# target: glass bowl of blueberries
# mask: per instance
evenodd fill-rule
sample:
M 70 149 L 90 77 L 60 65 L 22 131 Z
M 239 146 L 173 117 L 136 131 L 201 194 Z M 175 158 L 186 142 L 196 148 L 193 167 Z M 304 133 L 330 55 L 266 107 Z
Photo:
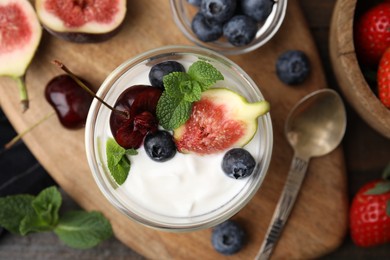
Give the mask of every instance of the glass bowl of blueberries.
M 187 38 L 197 45 L 206 48 L 216 51 L 222 54 L 231 55 L 243 54 L 254 50 L 260 47 L 266 43 L 273 37 L 280 27 L 284 19 L 287 6 L 287 0 L 181 0 L 170 0 L 170 4 L 174 19 L 177 25 Z

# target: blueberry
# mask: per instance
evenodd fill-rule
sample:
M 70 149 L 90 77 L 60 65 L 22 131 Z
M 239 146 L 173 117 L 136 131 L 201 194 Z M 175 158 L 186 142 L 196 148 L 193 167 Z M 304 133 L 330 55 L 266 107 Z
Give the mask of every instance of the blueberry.
M 253 157 L 248 151 L 242 148 L 234 148 L 228 151 L 227 151 L 223 158 L 222 163 L 222 169 L 227 176 L 237 179 L 241 179 L 247 177 L 251 175 L 256 165 L 255 159 Z
M 276 72 L 279 79 L 286 84 L 295 85 L 301 83 L 306 79 L 310 72 L 310 63 L 308 58 L 304 52 L 297 50 L 290 50 L 281 54 L 278 58 L 276 64 Z
M 200 7 L 201 5 L 202 0 L 187 0 L 188 3 L 195 6 Z
M 205 42 L 209 42 L 214 41 L 221 37 L 222 35 L 222 24 L 215 22 L 207 20 L 203 14 L 199 12 L 193 17 L 192 24 L 191 23 L 192 29 L 195 34 L 201 41 Z
M 151 133 L 146 136 L 144 142 L 144 147 L 146 152 L 151 159 L 158 162 L 163 162 L 173 158 L 176 153 L 176 146 L 173 139 L 171 134 L 166 131 L 158 131 L 155 133 Z
M 228 220 L 216 226 L 212 231 L 212 235 L 211 239 L 214 249 L 220 253 L 226 255 L 231 255 L 238 252 L 243 246 L 246 238 L 246 233 L 244 229 L 236 222 L 232 220 Z
M 164 90 L 163 79 L 164 76 L 172 72 L 185 72 L 185 69 L 182 64 L 179 63 L 175 61 L 166 61 L 155 65 L 152 67 L 149 73 L 149 80 L 152 85 L 152 86 L 160 88 Z
M 233 17 L 223 25 L 223 34 L 232 45 L 237 46 L 243 46 L 249 44 L 254 38 L 258 29 L 257 24 L 253 19 L 247 16 L 243 15 L 237 15 Z
M 251 17 L 253 19 L 258 22 L 265 22 L 265 21 L 272 11 L 272 8 L 274 4 L 274 0 L 241 0 L 241 9 L 243 13 L 244 14 Z
M 237 3 L 236 0 L 203 0 L 201 4 L 200 11 L 207 19 L 222 23 L 228 20 L 234 15 Z

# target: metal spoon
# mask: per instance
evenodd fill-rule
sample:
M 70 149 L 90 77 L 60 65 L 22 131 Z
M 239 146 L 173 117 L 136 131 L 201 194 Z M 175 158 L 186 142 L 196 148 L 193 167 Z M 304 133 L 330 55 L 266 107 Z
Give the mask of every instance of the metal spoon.
M 294 155 L 284 188 L 275 210 L 272 220 L 256 259 L 268 259 L 271 255 L 291 211 L 305 175 L 310 158 L 315 157 L 322 156 L 334 150 L 340 143 L 344 135 L 346 127 L 346 112 L 341 98 L 335 91 L 328 89 L 321 89 L 306 96 L 296 104 L 288 116 L 285 126 L 285 134 L 294 151 Z

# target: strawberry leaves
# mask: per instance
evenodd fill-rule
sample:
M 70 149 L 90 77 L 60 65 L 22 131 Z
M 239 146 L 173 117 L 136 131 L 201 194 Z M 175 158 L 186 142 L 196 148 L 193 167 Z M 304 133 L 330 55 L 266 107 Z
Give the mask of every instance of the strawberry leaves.
M 384 170 L 382 176 L 383 181 L 377 183 L 374 187 L 370 189 L 365 192 L 366 195 L 378 195 L 390 192 L 390 162 Z
M 350 227 L 351 237 L 353 241 L 357 246 L 368 247 L 382 244 L 390 242 L 390 162 L 382 173 L 382 179 L 371 181 L 360 188 L 353 198 L 350 209 Z
M 390 191 L 390 181 L 385 181 L 387 182 L 380 182 L 375 185 L 372 189 L 370 189 L 363 194 L 370 195 L 378 195 L 383 194 Z
M 390 162 L 384 170 L 382 176 L 383 181 L 379 182 L 372 188 L 366 191 L 364 194 L 369 195 L 379 195 L 384 194 L 390 192 Z M 386 213 L 390 218 L 390 199 L 389 201 L 387 201 L 386 209 Z

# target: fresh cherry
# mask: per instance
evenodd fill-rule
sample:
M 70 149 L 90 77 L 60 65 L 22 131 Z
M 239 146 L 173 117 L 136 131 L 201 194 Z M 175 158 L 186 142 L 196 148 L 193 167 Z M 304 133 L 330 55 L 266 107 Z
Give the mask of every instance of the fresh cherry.
M 149 133 L 154 133 L 158 128 L 158 121 L 156 117 L 156 107 L 163 90 L 155 87 L 144 85 L 137 85 L 129 87 L 121 93 L 113 107 L 108 104 L 94 93 L 88 86 L 68 69 L 64 64 L 57 60 L 52 62 L 68 74 L 71 78 L 75 80 L 78 85 L 93 97 L 97 99 L 108 108 L 112 111 L 110 118 L 110 128 L 116 142 L 125 149 L 137 149 L 142 145 L 145 135 Z
M 156 109 L 157 103 L 162 93 L 161 89 L 145 85 L 135 85 L 124 90 L 118 98 L 114 106 L 114 110 L 111 114 L 110 119 L 110 128 L 116 142 L 121 146 L 127 149 L 131 148 L 136 149 L 142 145 L 144 138 L 146 134 L 156 132 L 158 128 L 158 122 L 156 118 Z M 123 114 L 115 111 L 122 111 L 127 113 Z
M 93 97 L 86 92 L 86 91 L 79 87 L 78 83 L 71 77 L 68 75 L 59 75 L 50 80 L 46 86 L 45 91 L 45 96 L 47 100 L 54 109 L 62 125 L 67 128 L 71 129 L 75 129 L 83 127 L 85 123 L 87 116 Z

